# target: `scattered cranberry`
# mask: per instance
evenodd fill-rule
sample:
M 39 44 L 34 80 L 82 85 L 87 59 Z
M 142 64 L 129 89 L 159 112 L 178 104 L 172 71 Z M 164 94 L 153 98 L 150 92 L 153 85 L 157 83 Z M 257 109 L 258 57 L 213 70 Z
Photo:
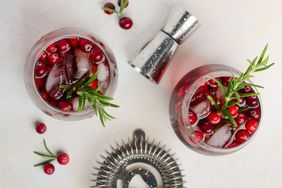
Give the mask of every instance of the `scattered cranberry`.
M 68 43 L 69 43 L 72 48 L 73 46 L 73 48 L 78 46 L 79 42 L 79 39 L 77 38 L 70 38 L 68 39 Z
M 108 4 L 107 2 L 104 6 L 104 8 L 108 8 L 114 10 L 115 10 L 115 5 L 114 4 L 109 2 Z M 105 13 L 110 15 L 114 13 L 111 11 L 104 10 Z
M 44 172 L 49 175 L 53 174 L 55 170 L 55 168 L 53 164 L 49 163 L 45 165 L 44 166 Z
M 57 155 L 57 159 L 58 163 L 62 165 L 66 165 L 69 161 L 69 155 L 65 153 L 61 152 L 60 151 Z
M 256 119 L 251 119 L 247 121 L 245 125 L 247 131 L 251 134 L 253 134 L 256 130 L 257 128 L 259 123 L 258 122 Z
M 43 52 L 42 52 L 40 56 L 39 61 L 46 62 L 48 55 L 45 51 Z
M 245 121 L 249 118 L 243 113 L 239 113 L 237 117 L 236 116 L 235 120 L 238 125 L 241 125 L 245 123 Z
M 189 111 L 189 123 L 190 125 L 194 125 L 196 123 L 197 119 L 197 117 L 195 113 L 191 111 Z
M 57 47 L 60 53 L 66 53 L 69 49 L 70 51 L 70 45 L 66 39 L 63 39 L 57 42 Z
M 215 130 L 214 125 L 211 124 L 207 122 L 200 124 L 199 127 L 203 133 L 207 134 L 208 135 L 212 135 L 213 134 Z
M 93 47 L 93 43 L 90 41 L 86 39 L 81 39 L 79 44 L 81 51 L 85 52 L 86 53 L 90 53 L 92 51 Z
M 237 116 L 239 111 L 239 107 L 235 105 L 230 107 L 229 107 L 228 111 L 232 117 L 236 117 Z
M 131 18 L 127 17 L 122 17 L 119 21 L 119 23 L 120 27 L 126 30 L 130 29 L 133 25 L 133 22 Z
M 46 132 L 47 128 L 45 124 L 43 123 L 37 123 L 36 128 L 37 133 L 42 134 Z
M 228 87 L 230 83 L 233 78 L 234 77 L 224 77 L 223 76 L 222 81 L 221 83 L 225 86 Z
M 235 138 L 237 143 L 241 144 L 248 140 L 250 137 L 250 133 L 247 131 L 242 129 L 240 130 L 236 133 Z
M 35 69 L 35 75 L 38 77 L 42 77 L 46 76 L 48 72 L 47 71 L 47 67 L 44 65 L 38 65 L 40 66 L 36 66 Z
M 214 112 L 210 113 L 210 114 L 207 118 L 209 123 L 214 124 L 212 125 L 216 125 L 220 123 L 221 119 L 220 115 L 217 113 Z
M 56 43 L 54 43 L 50 45 L 46 48 L 46 51 L 50 53 L 54 53 L 57 52 L 57 48 Z
M 257 109 L 253 109 L 249 111 L 249 116 L 256 119 L 259 119 L 261 115 L 261 109 L 259 108 L 255 108 Z
M 118 5 L 121 6 L 122 1 L 120 0 L 118 0 Z M 129 1 L 127 1 L 127 3 L 125 7 L 128 7 L 129 3 Z
M 94 63 L 98 63 L 102 61 L 104 58 L 104 54 L 102 50 L 100 48 L 96 47 L 95 47 L 89 57 L 90 61 Z
M 191 141 L 196 144 L 199 143 L 199 140 L 203 141 L 204 140 L 204 136 L 202 132 L 200 131 L 194 131 L 194 135 L 193 133 L 194 136 L 190 137 Z M 196 135 L 197 138 L 195 138 Z
M 65 101 L 61 101 L 58 105 L 59 108 L 64 111 L 68 112 L 72 111 L 72 106 L 69 102 Z
M 246 98 L 246 103 L 248 107 L 255 108 L 259 106 L 259 100 L 257 96 L 251 96 Z
M 57 63 L 57 61 L 58 63 L 60 59 L 58 54 L 56 53 L 52 54 L 50 54 L 48 59 L 48 63 L 51 65 L 53 65 Z

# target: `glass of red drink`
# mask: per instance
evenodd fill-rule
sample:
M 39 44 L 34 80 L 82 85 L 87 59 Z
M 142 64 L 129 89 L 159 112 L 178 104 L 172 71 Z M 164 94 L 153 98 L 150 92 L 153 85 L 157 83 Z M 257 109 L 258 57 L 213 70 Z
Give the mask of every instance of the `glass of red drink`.
M 45 113 L 55 118 L 65 120 L 78 120 L 91 117 L 95 114 L 93 109 L 89 107 L 89 104 L 85 104 L 85 108 L 81 111 L 78 110 L 78 97 L 73 95 L 67 100 L 65 90 L 60 86 L 66 84 L 74 84 L 84 77 L 97 73 L 97 78 L 91 83 L 90 87 L 94 89 L 100 84 L 103 86 L 99 92 L 103 95 L 111 96 L 114 94 L 117 83 L 117 68 L 116 61 L 110 49 L 95 36 L 92 34 L 83 30 L 74 28 L 63 28 L 44 35 L 32 48 L 27 60 L 25 68 L 25 84 L 29 95 L 34 103 Z
M 234 152 L 246 146 L 252 139 L 260 126 L 261 116 L 261 101 L 259 97 L 255 96 L 243 98 L 240 99 L 240 103 L 229 107 L 228 110 L 236 122 L 236 127 L 224 114 L 218 114 L 216 109 L 207 96 L 211 96 L 221 104 L 224 99 L 224 94 L 222 90 L 214 79 L 219 80 L 226 89 L 229 85 L 230 81 L 233 77 L 238 77 L 241 73 L 240 71 L 228 66 L 216 64 L 212 64 L 199 67 L 186 74 L 176 86 L 171 97 L 170 104 L 170 117 L 172 125 L 176 133 L 185 145 L 198 152 L 210 155 L 222 155 Z M 238 91 L 241 94 L 247 94 L 256 92 L 255 88 L 248 86 Z M 251 83 L 249 79 L 246 83 Z

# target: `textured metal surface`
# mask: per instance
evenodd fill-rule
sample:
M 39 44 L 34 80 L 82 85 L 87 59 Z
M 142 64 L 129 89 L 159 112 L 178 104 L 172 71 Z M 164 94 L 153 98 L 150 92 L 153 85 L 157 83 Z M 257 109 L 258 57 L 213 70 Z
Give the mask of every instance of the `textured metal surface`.
M 131 181 L 137 175 L 141 176 L 141 177 L 148 187 L 153 188 L 183 188 L 183 176 L 177 163 L 173 157 L 165 147 L 154 141 L 150 142 L 142 130 L 139 129 L 134 132 L 133 137 L 126 142 L 122 141 L 121 145 L 117 143 L 116 147 L 111 147 L 112 151 L 106 151 L 107 156 L 102 156 L 103 162 L 98 162 L 99 167 L 94 169 L 97 171 L 93 174 L 95 178 L 93 187 L 99 187 L 116 188 L 120 187 L 124 188 L 128 188 Z

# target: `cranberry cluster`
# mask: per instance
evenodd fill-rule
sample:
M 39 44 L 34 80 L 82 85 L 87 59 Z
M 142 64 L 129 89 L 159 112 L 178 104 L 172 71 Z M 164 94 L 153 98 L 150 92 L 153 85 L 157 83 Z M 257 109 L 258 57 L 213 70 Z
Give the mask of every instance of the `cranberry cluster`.
M 197 108 L 197 105 L 207 101 L 207 96 L 210 95 L 214 99 L 222 104 L 224 99 L 224 95 L 220 91 L 218 84 L 212 79 L 206 82 L 200 86 L 191 99 L 189 115 L 189 124 L 195 128 L 194 134 L 201 140 L 207 143 L 217 130 L 224 126 L 229 126 L 232 132 L 232 136 L 223 146 L 223 148 L 230 148 L 235 147 L 247 141 L 256 130 L 259 124 L 261 113 L 260 103 L 257 96 L 252 96 L 240 99 L 240 104 L 229 107 L 228 111 L 235 120 L 238 126 L 239 127 L 235 127 L 226 116 L 220 113 L 214 108 L 210 102 L 208 102 L 208 106 L 205 111 L 200 114 L 195 113 L 192 109 Z M 221 82 L 225 87 L 228 87 L 232 77 L 220 77 L 216 79 Z M 237 91 L 241 94 L 254 93 L 254 91 L 251 87 L 247 86 L 244 89 Z M 194 143 L 197 140 L 193 138 L 191 139 Z

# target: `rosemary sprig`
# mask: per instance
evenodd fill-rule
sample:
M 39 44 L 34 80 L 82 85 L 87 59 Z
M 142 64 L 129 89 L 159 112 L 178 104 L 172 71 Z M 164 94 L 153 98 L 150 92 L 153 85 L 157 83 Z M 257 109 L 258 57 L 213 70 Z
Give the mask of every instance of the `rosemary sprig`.
M 252 96 L 257 96 L 261 93 L 254 93 L 240 94 L 238 91 L 246 87 L 246 86 L 258 88 L 263 88 L 262 86 L 254 84 L 248 83 L 247 84 L 248 79 L 252 78 L 254 73 L 263 71 L 268 69 L 274 65 L 274 63 L 268 64 L 269 60 L 269 54 L 265 59 L 265 55 L 268 48 L 268 43 L 263 50 L 260 56 L 255 57 L 252 61 L 248 59 L 247 60 L 250 64 L 245 73 L 241 73 L 239 77 L 235 77 L 230 81 L 229 85 L 225 90 L 225 88 L 221 82 L 216 79 L 213 79 L 218 85 L 220 87 L 224 94 L 224 101 L 220 108 L 219 104 L 210 96 L 207 97 L 211 103 L 213 105 L 214 105 L 218 112 L 223 115 L 227 116 L 231 123 L 236 127 L 237 127 L 237 123 L 231 115 L 228 110 L 229 107 L 236 105 L 240 103 L 240 99 Z
M 57 159 L 57 156 L 51 152 L 51 151 L 47 146 L 45 139 L 43 141 L 45 149 L 47 153 L 40 152 L 34 151 L 35 154 L 40 156 L 46 159 L 46 160 L 40 163 L 34 165 L 34 167 L 41 166 L 49 163 Z
M 90 105 L 93 109 L 95 113 L 99 118 L 103 126 L 105 126 L 105 121 L 114 119 L 116 118 L 105 111 L 105 107 L 111 107 L 118 108 L 119 106 L 110 102 L 108 102 L 114 100 L 113 98 L 104 95 L 100 92 L 103 86 L 103 84 L 99 84 L 97 88 L 94 89 L 90 87 L 93 81 L 97 79 L 98 73 L 97 71 L 93 76 L 85 76 L 80 79 L 75 83 L 71 85 L 61 85 L 60 88 L 65 89 L 66 93 L 66 98 L 69 99 L 76 94 L 79 98 L 78 111 L 83 111 L 85 108 L 86 102 L 88 101 Z

